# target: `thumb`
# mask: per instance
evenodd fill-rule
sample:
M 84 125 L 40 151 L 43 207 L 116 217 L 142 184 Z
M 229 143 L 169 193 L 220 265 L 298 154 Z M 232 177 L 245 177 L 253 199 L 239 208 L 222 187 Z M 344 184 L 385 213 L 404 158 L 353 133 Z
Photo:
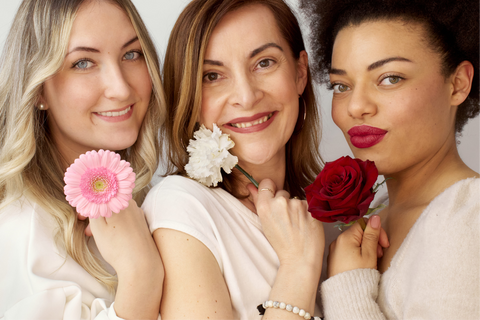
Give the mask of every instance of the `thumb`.
M 258 189 L 252 184 L 248 184 L 247 187 L 248 190 L 252 196 L 254 204 L 258 203 L 257 202 L 258 196 Z
M 369 218 L 366 228 L 364 232 L 361 246 L 362 250 L 362 256 L 370 257 L 374 257 L 376 262 L 377 256 L 377 250 L 381 229 L 381 223 L 379 215 L 374 215 Z

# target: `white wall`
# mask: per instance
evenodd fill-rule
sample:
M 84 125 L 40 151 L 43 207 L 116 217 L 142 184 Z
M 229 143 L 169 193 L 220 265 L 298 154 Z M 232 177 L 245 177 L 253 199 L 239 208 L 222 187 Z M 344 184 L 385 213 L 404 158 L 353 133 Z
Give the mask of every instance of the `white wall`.
M 133 0 L 145 22 L 155 42 L 162 60 L 164 55 L 170 31 L 174 24 L 179 14 L 189 0 Z M 326 161 L 332 161 L 343 155 L 351 153 L 341 131 L 337 128 L 331 119 L 330 113 L 331 109 L 331 92 L 327 91 L 323 86 L 318 88 L 323 119 L 323 134 L 321 148 L 322 155 Z M 461 138 L 459 147 L 460 153 L 465 162 L 474 170 L 480 172 L 480 133 L 479 116 L 475 119 L 470 121 L 465 128 Z M 19 0 L 0 0 L 0 49 L 3 49 L 3 45 L 16 11 L 21 1 Z M 286 1 L 296 7 L 297 0 L 288 0 Z

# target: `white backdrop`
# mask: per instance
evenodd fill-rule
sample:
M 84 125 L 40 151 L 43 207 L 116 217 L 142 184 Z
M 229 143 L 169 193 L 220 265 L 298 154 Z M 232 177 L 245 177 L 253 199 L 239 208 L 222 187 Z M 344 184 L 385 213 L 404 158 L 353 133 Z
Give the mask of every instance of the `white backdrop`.
M 145 22 L 156 45 L 162 62 L 170 32 L 179 14 L 190 0 L 133 0 Z M 330 113 L 331 109 L 331 93 L 323 87 L 318 86 L 317 90 L 323 118 L 323 133 L 321 147 L 321 152 L 324 160 L 329 161 L 334 160 L 343 155 L 351 154 L 347 144 L 341 132 L 332 121 Z M 460 153 L 465 162 L 474 170 L 480 172 L 480 135 L 479 116 L 475 119 L 470 121 L 465 128 L 461 138 L 459 147 Z M 19 0 L 0 0 L 0 49 L 2 49 L 4 42 L 17 9 L 21 1 Z M 298 0 L 286 0 L 296 9 Z M 308 30 L 303 27 L 305 38 L 307 38 Z

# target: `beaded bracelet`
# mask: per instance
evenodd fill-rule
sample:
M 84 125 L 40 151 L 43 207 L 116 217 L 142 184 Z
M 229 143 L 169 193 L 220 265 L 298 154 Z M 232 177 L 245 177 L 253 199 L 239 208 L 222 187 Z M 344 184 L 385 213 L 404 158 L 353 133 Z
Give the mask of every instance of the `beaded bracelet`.
M 295 307 L 289 304 L 288 305 L 283 302 L 269 300 L 267 301 L 266 301 L 262 304 L 258 305 L 257 308 L 260 313 L 260 315 L 264 315 L 266 308 L 277 308 L 291 312 L 295 314 L 297 314 L 307 320 L 321 320 L 321 318 L 311 316 L 310 313 L 306 312 L 306 311 L 295 306 Z

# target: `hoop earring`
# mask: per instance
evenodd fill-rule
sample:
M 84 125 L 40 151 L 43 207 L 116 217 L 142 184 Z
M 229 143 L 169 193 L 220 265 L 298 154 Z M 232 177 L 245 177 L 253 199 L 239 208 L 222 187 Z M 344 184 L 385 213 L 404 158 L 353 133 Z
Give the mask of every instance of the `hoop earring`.
M 301 94 L 298 99 L 302 101 L 302 103 L 299 102 L 299 113 L 293 134 L 295 135 L 299 134 L 302 130 L 305 123 L 307 109 L 305 100 Z

